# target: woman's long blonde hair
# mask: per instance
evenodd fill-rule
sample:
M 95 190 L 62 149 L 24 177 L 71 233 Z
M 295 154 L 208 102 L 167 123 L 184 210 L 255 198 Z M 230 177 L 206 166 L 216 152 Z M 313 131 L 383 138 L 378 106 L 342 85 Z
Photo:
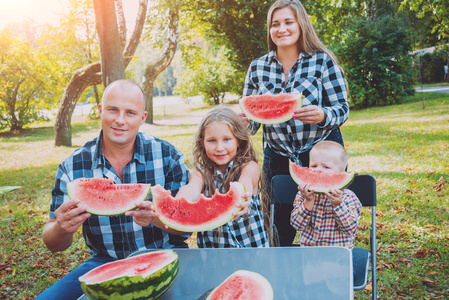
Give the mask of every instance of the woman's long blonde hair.
M 320 50 L 326 53 L 334 62 L 338 64 L 338 60 L 332 52 L 326 48 L 324 44 L 320 40 L 317 35 L 312 25 L 308 15 L 302 3 L 298 0 L 277 0 L 270 8 L 267 17 L 267 31 L 268 47 L 270 51 L 274 50 L 275 51 L 277 50 L 277 46 L 271 38 L 270 32 L 272 25 L 272 18 L 275 11 L 286 7 L 290 8 L 295 16 L 297 21 L 299 24 L 301 32 L 298 42 L 300 52 L 311 54 L 315 53 Z
M 206 128 L 211 124 L 217 122 L 221 122 L 229 126 L 229 128 L 238 141 L 237 151 L 233 165 L 224 181 L 224 188 L 227 192 L 230 186 L 230 182 L 234 181 L 238 181 L 243 167 L 251 161 L 257 162 L 256 152 L 253 148 L 246 126 L 244 125 L 240 116 L 230 108 L 223 105 L 220 105 L 210 111 L 204 116 L 199 125 L 194 138 L 193 153 L 195 167 L 202 175 L 207 190 L 203 189 L 203 193 L 206 192 L 211 196 L 217 188 L 213 180 L 217 179 L 216 172 L 216 164 L 208 158 L 204 145 L 204 136 Z

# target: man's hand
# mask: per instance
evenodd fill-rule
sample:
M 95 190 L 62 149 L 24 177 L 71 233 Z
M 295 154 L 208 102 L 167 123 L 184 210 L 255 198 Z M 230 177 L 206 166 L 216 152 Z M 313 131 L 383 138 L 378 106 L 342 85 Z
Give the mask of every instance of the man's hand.
M 75 199 L 76 200 L 71 200 L 63 204 L 55 211 L 56 221 L 61 228 L 70 233 L 75 233 L 78 229 L 91 214 L 89 213 L 85 213 L 87 207 L 81 206 L 78 207 L 79 200 Z
M 160 216 L 156 213 L 153 205 L 151 201 L 142 201 L 144 202 L 140 202 L 136 203 L 136 207 L 139 209 L 126 212 L 125 215 L 134 217 L 134 222 L 139 225 L 143 227 L 147 226 L 153 223 L 154 220 L 159 218 L 157 217 Z

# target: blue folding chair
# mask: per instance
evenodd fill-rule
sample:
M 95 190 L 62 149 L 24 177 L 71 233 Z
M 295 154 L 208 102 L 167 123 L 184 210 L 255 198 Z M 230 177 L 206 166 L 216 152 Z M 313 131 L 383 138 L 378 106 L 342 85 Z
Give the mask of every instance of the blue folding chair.
M 369 271 L 371 271 L 372 283 L 372 299 L 377 299 L 376 278 L 376 180 L 370 175 L 356 175 L 348 189 L 352 190 L 357 196 L 364 207 L 371 207 L 370 249 L 358 248 L 353 248 L 353 255 L 356 265 L 356 276 L 354 280 L 354 290 L 361 290 L 365 288 L 367 284 Z M 290 175 L 277 175 L 272 178 L 271 195 L 272 196 L 270 208 L 271 226 L 271 237 L 276 246 L 299 246 L 293 243 L 296 234 L 296 230 L 290 224 L 290 217 L 295 197 L 298 191 L 297 185 L 293 180 Z

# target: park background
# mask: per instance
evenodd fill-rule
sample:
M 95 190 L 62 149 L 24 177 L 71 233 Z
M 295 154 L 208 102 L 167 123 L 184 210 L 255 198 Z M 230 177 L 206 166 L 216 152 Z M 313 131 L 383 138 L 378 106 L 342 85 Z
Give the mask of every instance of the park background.
M 0 195 L 0 225 L 2 242 L 0 246 L 0 299 L 30 299 L 75 267 L 88 256 L 80 233 L 70 248 L 62 253 L 51 254 L 42 243 L 41 235 L 48 213 L 51 190 L 58 164 L 75 149 L 96 136 L 100 127 L 95 108 L 101 98 L 104 82 L 125 77 L 138 81 L 146 93 L 150 117 L 140 130 L 170 141 L 184 153 L 191 168 L 191 144 L 196 125 L 203 114 L 213 106 L 224 102 L 239 112 L 237 101 L 241 94 L 245 73 L 251 60 L 266 53 L 266 14 L 272 1 L 199 1 L 138 1 L 72 0 L 53 2 L 49 0 L 31 1 L 0 0 L 0 106 L 0 186 L 20 186 L 20 188 Z M 415 88 L 436 84 L 448 86 L 443 67 L 448 64 L 449 1 L 339 1 L 321 0 L 303 2 L 320 37 L 337 56 L 346 73 L 350 89 L 351 114 L 342 131 L 350 159 L 349 170 L 375 176 L 378 186 L 377 239 L 378 296 L 382 299 L 447 299 L 449 295 L 449 230 L 448 188 L 449 174 L 448 146 L 449 142 L 449 94 L 415 92 Z M 356 246 L 368 247 L 369 212 L 364 210 Z M 252 140 L 262 160 L 260 131 Z M 369 284 L 367 290 L 355 293 L 356 299 L 369 298 Z M 15 13 L 30 13 L 23 21 Z M 115 32 L 105 34 L 105 28 L 113 28 Z M 116 13 L 105 14 L 112 9 Z

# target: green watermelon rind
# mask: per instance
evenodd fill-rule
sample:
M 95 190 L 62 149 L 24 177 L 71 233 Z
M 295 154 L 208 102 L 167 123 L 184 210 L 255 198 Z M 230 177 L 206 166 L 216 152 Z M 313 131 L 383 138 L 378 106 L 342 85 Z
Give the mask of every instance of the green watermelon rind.
M 246 200 L 241 196 L 245 193 L 245 189 L 244 185 L 238 182 L 230 182 L 230 190 L 224 195 L 228 195 L 231 190 L 233 194 L 237 194 L 238 198 L 239 198 L 233 207 L 228 210 L 227 213 L 223 214 L 222 217 L 201 224 L 191 225 L 186 225 L 176 221 L 164 215 L 158 207 L 161 200 L 165 196 L 158 192 L 158 190 L 162 191 L 160 186 L 155 186 L 151 188 L 154 206 L 157 214 L 158 212 L 160 221 L 170 228 L 180 231 L 185 232 L 200 232 L 214 229 L 219 227 L 225 224 L 234 218 L 234 214 L 242 209 L 234 206 L 239 203 L 242 203 Z M 220 192 L 216 191 L 214 195 L 209 198 L 202 196 L 203 197 L 211 200 L 206 201 L 213 201 L 214 196 Z M 171 195 L 168 197 L 172 197 Z
M 135 258 L 138 256 L 150 255 L 148 254 L 164 251 L 168 251 L 174 253 L 173 260 L 167 263 L 164 267 L 145 277 L 139 275 L 135 276 L 124 276 L 118 277 L 98 283 L 92 284 L 87 284 L 83 278 L 84 275 L 79 278 L 82 290 L 90 300 L 101 299 L 157 299 L 168 290 L 173 283 L 179 269 L 179 263 L 178 256 L 173 250 L 161 250 L 159 251 L 154 251 L 131 257 L 129 258 Z M 127 263 L 127 259 L 123 259 L 122 262 Z M 105 267 L 107 264 L 105 264 L 99 267 Z M 116 262 L 116 261 L 108 263 L 109 264 Z
M 135 204 L 139 202 L 143 202 L 150 196 L 151 192 L 151 184 L 143 184 L 139 183 L 136 185 L 144 185 L 147 190 L 144 197 L 140 197 L 129 203 L 129 205 L 115 210 L 110 210 L 106 213 L 104 210 L 98 209 L 98 210 L 90 207 L 80 199 L 80 203 L 77 205 L 86 205 L 86 211 L 92 214 L 104 216 L 114 216 L 123 214 L 127 211 L 132 210 L 136 208 Z M 72 199 L 71 195 L 75 194 L 74 190 L 76 187 L 76 183 L 78 179 L 98 179 L 100 178 L 79 178 L 76 180 L 67 183 L 67 193 L 69 198 Z
M 346 177 L 342 182 L 334 185 L 333 189 L 340 189 L 340 190 L 344 189 L 350 185 L 353 181 L 355 176 L 355 172 L 342 172 L 348 175 Z M 304 167 L 299 166 L 294 163 L 290 161 L 289 164 L 289 168 L 290 174 L 293 180 L 299 185 L 301 185 L 305 183 L 305 182 L 300 179 L 295 173 L 295 169 L 304 168 L 303 170 L 311 170 L 310 168 Z M 316 184 L 314 184 L 309 186 L 309 190 L 314 190 L 315 193 L 320 194 L 327 192 L 331 189 L 329 188 L 320 187 L 320 186 Z M 325 175 L 330 177 L 329 178 L 337 174 L 329 174 Z M 340 174 L 342 173 L 337 173 Z
M 218 286 L 211 291 L 205 300 L 211 300 L 220 299 L 221 294 L 213 295 L 218 291 L 222 285 L 226 285 L 233 277 L 238 276 L 241 278 L 249 277 L 253 280 L 257 281 L 260 285 L 259 287 L 255 288 L 257 293 L 257 297 L 252 297 L 252 299 L 263 300 L 270 300 L 274 299 L 274 293 L 271 285 L 269 281 L 265 277 L 260 274 L 256 272 L 245 270 L 237 270 L 228 277 Z M 232 293 L 231 289 L 228 285 L 227 290 Z M 248 291 L 248 287 L 246 287 L 245 291 Z M 233 296 L 233 294 L 229 294 L 229 296 Z M 263 289 L 263 291 L 260 290 Z
M 303 103 L 302 97 L 303 99 L 302 93 L 296 93 L 294 94 L 281 94 L 273 95 L 273 97 L 279 96 L 282 95 L 295 96 L 297 100 L 297 105 L 295 110 L 288 114 L 277 118 L 265 119 L 256 116 L 245 107 L 243 103 L 246 97 L 241 98 L 239 102 L 240 107 L 241 109 L 245 114 L 245 116 L 251 120 L 261 124 L 270 125 L 282 123 L 292 119 L 294 112 L 298 110 L 302 107 Z M 267 96 L 265 93 L 264 95 L 260 95 L 263 96 Z M 255 97 L 253 96 L 246 96 L 249 97 Z

